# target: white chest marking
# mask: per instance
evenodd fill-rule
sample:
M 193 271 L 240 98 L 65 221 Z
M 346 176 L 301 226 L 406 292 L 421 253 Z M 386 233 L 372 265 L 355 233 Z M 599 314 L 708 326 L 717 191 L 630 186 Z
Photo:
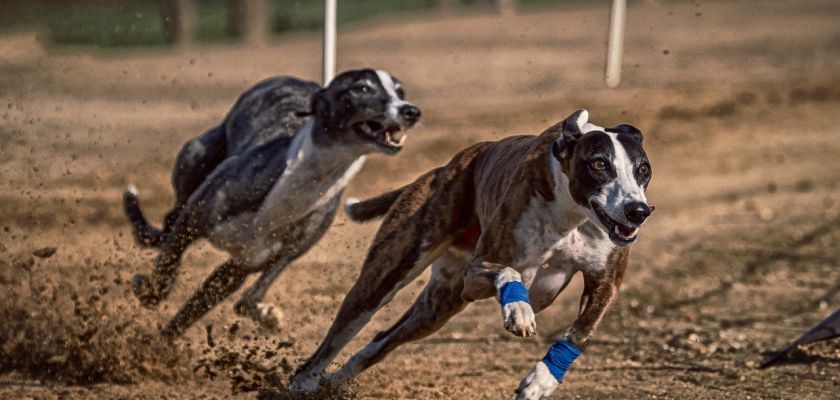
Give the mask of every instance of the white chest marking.
M 521 272 L 523 284 L 530 287 L 538 273 L 546 267 L 564 270 L 557 277 L 558 284 L 563 285 L 571 268 L 590 269 L 603 268 L 614 246 L 605 233 L 591 223 L 587 222 L 586 210 L 573 200 L 568 189 L 568 180 L 557 160 L 551 157 L 551 166 L 555 183 L 555 199 L 549 203 L 536 196 L 532 198 L 529 207 L 517 223 L 515 230 L 515 236 L 517 244 L 513 267 Z M 540 272 L 540 276 L 547 275 Z
M 275 252 L 279 251 L 283 244 L 280 240 L 282 231 L 290 225 L 298 222 L 315 210 L 323 206 L 341 192 L 366 161 L 364 156 L 353 157 L 352 153 L 341 148 L 323 148 L 314 145 L 312 139 L 312 124 L 310 120 L 294 138 L 287 152 L 287 162 L 284 172 L 270 190 L 257 212 L 244 213 L 216 227 L 210 236 L 211 242 L 216 246 L 230 252 L 232 256 L 247 265 L 256 266 L 262 263 Z
M 539 266 L 547 261 L 562 242 L 575 228 L 584 222 L 586 218 L 581 207 L 575 203 L 568 190 L 568 179 L 563 173 L 557 160 L 551 157 L 551 167 L 555 183 L 554 200 L 548 203 L 538 196 L 531 197 L 528 208 L 517 223 L 515 230 L 515 236 L 517 244 L 517 252 L 514 258 L 514 267 Z
M 313 210 L 322 206 L 345 188 L 349 181 L 363 167 L 365 156 L 350 158 L 345 149 L 314 147 L 311 135 L 311 124 L 307 124 L 302 132 L 296 135 L 288 151 L 287 165 L 282 175 L 271 189 L 256 217 L 261 229 L 269 229 L 273 226 L 284 226 L 297 220 Z

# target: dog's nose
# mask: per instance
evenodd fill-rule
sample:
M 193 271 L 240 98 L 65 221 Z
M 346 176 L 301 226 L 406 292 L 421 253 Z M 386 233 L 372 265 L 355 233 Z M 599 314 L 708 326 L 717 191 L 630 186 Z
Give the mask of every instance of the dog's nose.
M 402 117 L 406 120 L 412 123 L 418 121 L 422 113 L 418 107 L 411 105 L 405 105 L 399 108 L 399 112 Z
M 652 211 L 648 205 L 642 202 L 633 202 L 625 205 L 624 210 L 625 215 L 628 221 L 637 224 L 643 223 Z

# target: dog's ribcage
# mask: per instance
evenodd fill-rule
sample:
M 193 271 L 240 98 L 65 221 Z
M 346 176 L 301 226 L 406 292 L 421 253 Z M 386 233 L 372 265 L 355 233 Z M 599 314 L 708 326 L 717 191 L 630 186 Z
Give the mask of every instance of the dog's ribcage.
M 331 217 L 337 204 L 334 199 L 341 194 L 349 181 L 363 165 L 365 156 L 353 158 L 340 148 L 327 148 L 317 147 L 313 144 L 311 132 L 312 123 L 308 122 L 295 136 L 286 154 L 287 160 L 284 172 L 271 189 L 257 211 L 242 213 L 216 226 L 208 237 L 215 246 L 225 250 L 242 263 L 249 266 L 259 266 L 270 257 L 289 246 L 294 246 L 308 237 L 319 232 L 323 218 Z

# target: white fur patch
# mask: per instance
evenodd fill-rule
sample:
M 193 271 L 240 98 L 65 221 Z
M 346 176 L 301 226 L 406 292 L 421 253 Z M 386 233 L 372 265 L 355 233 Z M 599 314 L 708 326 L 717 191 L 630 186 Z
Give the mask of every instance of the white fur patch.
M 350 207 L 358 203 L 360 203 L 360 199 L 353 197 L 349 197 L 345 200 L 344 205 L 344 211 L 349 217 L 351 214 Z
M 399 98 L 398 94 L 396 93 L 397 87 L 391 75 L 385 71 L 381 70 L 375 70 L 382 86 L 390 97 L 390 100 L 388 106 L 388 113 L 389 117 L 395 120 L 399 117 L 399 108 L 404 105 L 409 103 Z
M 128 184 L 126 188 L 126 192 L 136 197 L 137 196 L 139 196 L 139 191 L 137 187 L 133 184 Z
M 270 190 L 259 209 L 255 212 L 241 214 L 218 226 L 214 229 L 209 238 L 215 246 L 228 251 L 236 259 L 243 264 L 256 267 L 263 263 L 273 254 L 281 250 L 283 245 L 277 236 L 279 231 L 294 223 L 325 204 L 341 192 L 363 165 L 365 158 L 338 146 L 322 148 L 316 148 L 312 140 L 313 121 L 309 121 L 294 137 L 287 152 L 287 165 L 282 175 Z
M 594 131 L 604 131 L 604 128 L 600 126 L 591 123 L 587 123 L 582 126 L 581 131 L 584 134 Z
M 555 157 L 550 158 L 553 177 L 555 181 L 554 200 L 547 203 L 539 197 L 532 197 L 528 208 L 517 223 L 515 230 L 518 245 L 516 255 L 514 259 L 514 267 L 537 267 L 542 265 L 552 256 L 563 239 L 586 220 L 585 210 L 573 200 L 568 190 L 569 181 Z M 524 281 L 528 285 L 535 271 L 530 271 Z
M 548 398 L 560 384 L 554 377 L 544 362 L 539 361 L 522 381 L 516 391 L 517 395 L 516 400 L 538 400 Z
M 506 267 L 498 273 L 494 282 L 497 292 L 508 283 L 517 281 L 522 282 L 521 276 L 519 272 L 512 268 Z
M 583 132 L 583 128 L 589 119 L 589 114 L 587 110 L 583 109 L 580 113 L 576 121 L 578 128 L 581 132 Z

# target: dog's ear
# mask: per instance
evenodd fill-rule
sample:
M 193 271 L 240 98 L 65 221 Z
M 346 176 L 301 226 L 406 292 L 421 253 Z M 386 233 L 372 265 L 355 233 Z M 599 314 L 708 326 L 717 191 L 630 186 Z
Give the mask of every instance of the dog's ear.
M 588 121 L 588 111 L 584 109 L 581 109 L 576 111 L 570 115 L 563 121 L 562 128 L 564 136 L 569 135 L 573 136 L 575 139 L 580 137 L 582 134 L 582 130 L 584 126 Z
M 559 160 L 568 158 L 571 154 L 575 143 L 582 135 L 582 128 L 588 121 L 588 112 L 582 109 L 576 111 L 567 117 L 562 123 L 561 134 L 554 142 L 552 148 L 553 155 Z
M 605 130 L 608 132 L 628 134 L 640 143 L 644 142 L 643 141 L 643 135 L 641 131 L 635 127 L 631 125 L 627 124 L 622 124 Z
M 321 117 L 327 120 L 331 120 L 334 112 L 331 102 L 327 99 L 328 93 L 328 88 L 321 88 L 312 95 L 310 102 L 310 115 L 314 115 L 317 117 Z

